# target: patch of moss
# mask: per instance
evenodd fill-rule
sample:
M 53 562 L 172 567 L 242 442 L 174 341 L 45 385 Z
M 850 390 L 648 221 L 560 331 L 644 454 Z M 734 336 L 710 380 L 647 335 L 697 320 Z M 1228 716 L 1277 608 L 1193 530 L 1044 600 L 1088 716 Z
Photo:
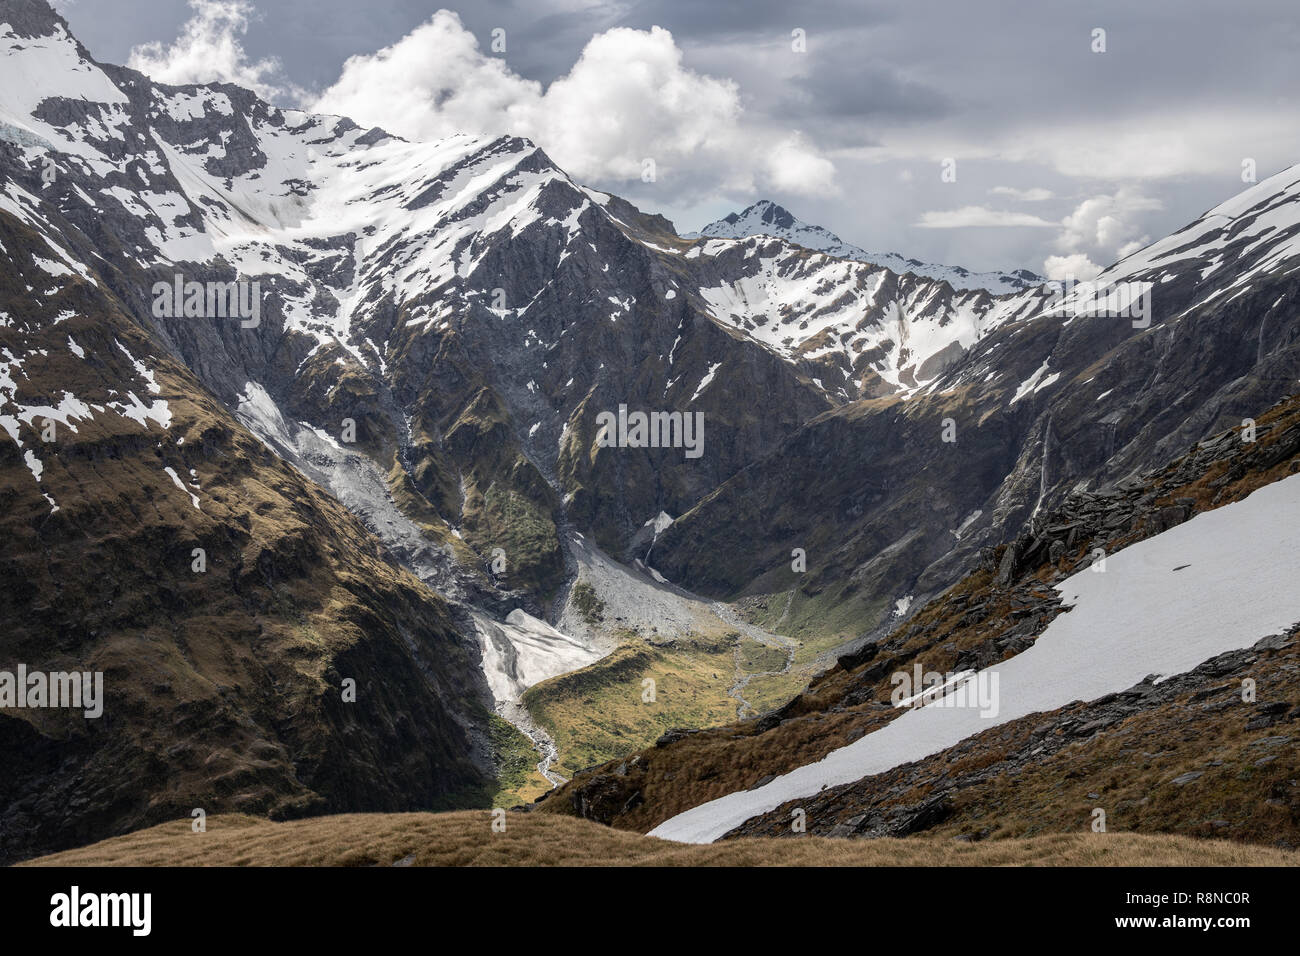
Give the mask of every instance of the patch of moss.
M 584 621 L 590 625 L 597 625 L 604 620 L 605 603 L 598 598 L 594 589 L 587 582 L 579 581 L 573 587 L 571 596 L 573 604 L 578 610 Z

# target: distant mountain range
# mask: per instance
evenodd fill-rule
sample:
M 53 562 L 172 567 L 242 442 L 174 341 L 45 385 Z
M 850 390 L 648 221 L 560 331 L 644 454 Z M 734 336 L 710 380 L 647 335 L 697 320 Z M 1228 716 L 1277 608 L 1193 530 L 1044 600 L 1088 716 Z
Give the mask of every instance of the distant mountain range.
M 760 200 L 740 212 L 731 214 L 704 227 L 697 233 L 690 233 L 687 237 L 740 238 L 761 235 L 772 236 L 806 248 L 837 257 L 871 263 L 901 274 L 910 273 L 921 277 L 945 281 L 956 290 L 983 289 L 995 295 L 1019 291 L 1043 282 L 1044 278 L 1026 270 L 1003 272 L 972 272 L 961 267 L 926 263 L 894 253 L 870 253 L 844 241 L 823 227 L 802 222 L 783 207 L 768 200 Z

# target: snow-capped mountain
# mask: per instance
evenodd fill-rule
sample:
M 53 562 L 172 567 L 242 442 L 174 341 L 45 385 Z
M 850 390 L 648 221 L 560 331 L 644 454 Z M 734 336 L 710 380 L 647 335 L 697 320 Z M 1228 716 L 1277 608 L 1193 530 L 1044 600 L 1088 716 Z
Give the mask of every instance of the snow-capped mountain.
M 684 253 L 702 306 L 711 316 L 732 326 L 786 358 L 806 365 L 814 383 L 837 402 L 897 393 L 906 394 L 932 382 L 1009 313 L 993 309 L 996 301 L 985 289 L 955 290 L 945 281 L 898 273 L 876 265 L 814 252 L 790 242 L 761 235 L 735 240 L 699 239 Z
M 618 553 L 649 517 L 683 512 L 755 454 L 835 403 L 927 385 L 985 332 L 989 295 L 810 251 L 782 240 L 681 241 L 668 224 L 608 195 L 579 188 L 533 144 L 514 138 L 408 143 L 342 119 L 273 108 L 233 85 L 166 87 L 128 70 L 95 63 L 56 18 L 7 27 L 4 68 L 14 79 L 0 104 L 4 133 L 18 163 L 7 190 L 8 209 L 42 232 L 81 275 L 111 269 L 113 288 L 247 425 L 355 509 L 452 593 L 473 585 L 456 572 L 504 545 L 518 555 L 511 581 L 535 596 L 553 592 L 562 578 L 556 512 L 586 513 L 607 548 Z M 596 413 L 620 405 L 708 408 L 718 452 L 699 464 L 586 454 Z M 152 289 L 181 273 L 187 282 L 257 282 L 262 299 L 257 327 L 155 313 Z M 391 497 L 423 501 L 435 549 L 366 489 L 387 487 Z M 359 422 L 357 441 L 373 466 L 332 446 L 343 420 Z M 502 521 L 506 508 L 522 506 L 537 518 L 526 541 Z M 741 412 L 756 391 L 783 398 L 759 421 Z M 614 499 L 590 493 L 607 467 L 622 473 Z M 485 498 L 487 488 L 513 487 L 515 504 Z M 497 452 L 480 453 L 487 432 Z
M 1300 373 L 1300 331 L 1295 320 L 1300 281 L 1298 167 L 1290 167 L 1207 212 L 1183 229 L 1106 269 L 1093 284 L 1033 288 L 998 300 L 979 318 L 984 331 L 964 354 L 922 387 L 898 393 L 896 402 L 850 403 L 813 422 L 659 535 L 654 566 L 672 580 L 710 581 L 717 594 L 789 588 L 815 602 L 861 602 L 861 616 L 887 626 L 893 601 L 910 596 L 920 603 L 951 581 L 983 548 L 1002 543 L 1076 487 L 1102 488 L 1171 457 L 1197 440 L 1241 422 L 1295 389 Z M 826 564 L 801 579 L 784 572 L 794 541 L 822 540 Z M 725 534 L 736 559 L 726 564 L 699 559 L 700 543 Z M 791 486 L 804 489 L 799 512 L 821 517 L 795 518 L 786 495 Z M 923 483 L 900 479 L 901 475 L 924 475 Z
M 184 807 L 205 779 L 198 741 L 236 723 L 242 736 L 212 763 L 254 808 L 397 809 L 482 796 L 486 705 L 605 653 L 600 635 L 554 625 L 582 620 L 572 597 L 578 577 L 649 581 L 659 603 L 627 597 L 623 623 L 671 606 L 688 632 L 711 599 L 772 598 L 829 653 L 932 597 L 963 574 L 980 549 L 1008 541 L 1076 486 L 1102 486 L 1254 412 L 1292 388 L 1300 370 L 1293 305 L 1298 290 L 1296 171 L 1277 176 L 1104 273 L 1109 285 L 1152 298 L 1148 323 L 1085 312 L 1078 289 L 1059 302 L 1029 274 L 1000 275 L 1000 296 L 962 270 L 882 262 L 770 206 L 735 217 L 730 234 L 688 238 L 616 196 L 581 187 L 534 144 L 516 137 L 409 142 L 340 117 L 278 109 L 231 84 L 169 86 L 92 58 L 43 0 L 0 2 L 0 420 L 12 574 L 33 586 L 8 592 L 7 618 L 26 622 L 0 644 L 0 656 L 98 655 L 113 667 L 140 656 L 147 679 L 125 683 L 121 705 L 178 734 L 78 739 L 92 777 L 110 795 L 130 786 L 121 775 L 183 757 L 157 784 Z M 22 729 L 3 753 L 24 756 L 21 801 L 70 792 L 81 780 L 68 769 L 46 784 L 57 728 Z M 630 411 L 703 419 L 701 455 L 676 442 L 611 441 L 607 421 Z M 358 726 L 337 705 L 336 682 L 354 672 L 379 685 L 387 668 L 399 673 Z M 92 824 L 100 808 L 77 806 L 75 824 L 98 830 L 140 822 L 142 811 Z M 112 575 L 80 574 L 74 560 L 83 550 Z M 235 289 L 232 309 L 212 310 L 213 292 Z M 274 782 L 244 790 L 267 759 Z M 215 641 L 221 668 L 191 651 Z M 793 549 L 806 551 L 807 573 L 790 570 Z M 189 570 L 197 548 L 215 573 Z
M 845 242 L 825 228 L 801 221 L 783 207 L 768 200 L 760 200 L 740 212 L 731 214 L 705 226 L 697 233 L 690 233 L 687 237 L 740 238 L 763 235 L 779 238 L 803 247 L 837 257 L 871 263 L 902 275 L 908 273 L 925 278 L 944 281 L 957 290 L 985 290 L 994 295 L 1001 295 L 1043 283 L 1043 278 L 1027 270 L 1004 272 L 973 272 L 962 267 L 927 263 L 890 252 L 872 253 Z

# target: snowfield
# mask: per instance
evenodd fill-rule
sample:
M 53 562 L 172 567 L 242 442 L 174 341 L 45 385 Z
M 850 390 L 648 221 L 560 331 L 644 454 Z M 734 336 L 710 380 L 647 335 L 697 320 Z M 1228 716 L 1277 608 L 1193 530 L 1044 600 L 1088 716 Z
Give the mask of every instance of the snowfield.
M 520 609 L 515 609 L 501 622 L 496 622 L 479 613 L 473 614 L 483 658 L 482 666 L 497 708 L 520 701 L 526 689 L 544 680 L 580 669 L 600 659 L 609 651 L 563 633 Z
M 1106 558 L 1105 571 L 1082 570 L 1056 586 L 1068 611 L 1057 616 L 1029 650 L 991 669 L 999 677 L 1000 707 L 996 716 L 981 718 L 978 708 L 928 706 L 908 711 L 885 727 L 757 789 L 733 793 L 673 817 L 650 832 L 652 836 L 688 843 L 711 843 L 751 817 L 771 811 L 783 803 L 873 775 L 941 751 L 972 735 L 1032 713 L 1051 711 L 1077 700 L 1093 700 L 1128 688 L 1152 674 L 1167 677 L 1187 671 L 1217 654 L 1247 647 L 1300 621 L 1300 588 L 1296 587 L 1295 555 L 1300 547 L 1300 474 L 1262 488 L 1244 500 L 1198 516 L 1188 522 Z

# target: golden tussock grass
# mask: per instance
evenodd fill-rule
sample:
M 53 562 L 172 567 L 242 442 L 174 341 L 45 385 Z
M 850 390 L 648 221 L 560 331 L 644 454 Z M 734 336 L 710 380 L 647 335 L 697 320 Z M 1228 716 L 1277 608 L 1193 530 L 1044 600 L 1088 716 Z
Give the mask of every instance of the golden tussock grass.
M 189 820 L 175 821 L 82 848 L 40 858 L 22 865 L 83 866 L 352 866 L 384 865 L 451 866 L 1047 866 L 1205 866 L 1298 865 L 1300 853 L 1228 842 L 1164 835 L 1074 833 L 970 843 L 940 838 L 846 840 L 806 837 L 740 839 L 707 846 L 682 845 L 612 829 L 587 821 L 550 815 L 507 813 L 505 832 L 492 832 L 492 815 L 485 810 L 447 813 L 349 814 L 278 823 L 243 815 L 209 817 L 206 833 L 192 833 Z

